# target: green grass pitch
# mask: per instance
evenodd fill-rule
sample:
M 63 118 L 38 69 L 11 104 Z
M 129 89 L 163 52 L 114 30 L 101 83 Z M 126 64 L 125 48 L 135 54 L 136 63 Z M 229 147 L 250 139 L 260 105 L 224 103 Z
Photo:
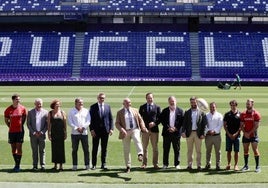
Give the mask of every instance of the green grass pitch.
M 1 127 L 0 134 L 0 182 L 33 182 L 76 183 L 113 184 L 218 184 L 268 183 L 268 154 L 267 152 L 268 140 L 267 134 L 268 130 L 268 100 L 267 95 L 268 91 L 268 87 L 243 87 L 242 90 L 219 90 L 215 87 L 175 86 L 2 86 L 0 94 L 0 123 Z M 100 171 L 100 158 L 98 158 L 98 168 L 94 171 L 91 170 L 87 171 L 83 170 L 83 157 L 81 145 L 79 149 L 79 170 L 75 172 L 71 170 L 71 151 L 70 130 L 68 127 L 68 137 L 65 143 L 66 155 L 66 162 L 63 172 L 53 172 L 48 169 L 53 167 L 51 160 L 51 154 L 50 143 L 47 139 L 46 146 L 46 171 L 31 172 L 32 167 L 31 150 L 29 141 L 28 130 L 25 125 L 25 141 L 23 145 L 22 171 L 14 176 L 10 171 L 13 167 L 13 161 L 9 144 L 7 142 L 7 133 L 8 129 L 4 123 L 3 113 L 6 107 L 11 104 L 11 95 L 18 92 L 21 96 L 22 104 L 29 109 L 33 108 L 33 103 L 35 98 L 39 97 L 44 100 L 44 107 L 49 110 L 49 104 L 55 98 L 59 98 L 62 102 L 62 109 L 68 113 L 69 109 L 73 107 L 75 97 L 80 97 L 84 98 L 84 105 L 87 109 L 91 104 L 95 103 L 98 92 L 106 92 L 106 102 L 110 104 L 112 108 L 114 119 L 117 111 L 122 107 L 122 102 L 125 97 L 129 97 L 132 101 L 132 106 L 137 108 L 145 102 L 145 93 L 150 92 L 154 92 L 155 103 L 159 104 L 163 110 L 167 105 L 167 98 L 173 94 L 177 99 L 177 105 L 181 107 L 185 110 L 189 108 L 189 97 L 194 96 L 205 98 L 209 102 L 215 101 L 219 112 L 223 114 L 229 110 L 229 101 L 235 98 L 238 102 L 240 111 L 244 110 L 247 97 L 255 99 L 255 108 L 262 114 L 262 121 L 259 129 L 260 141 L 259 145 L 261 154 L 260 163 L 262 168 L 262 172 L 257 174 L 254 172 L 255 164 L 252 149 L 250 152 L 250 171 L 246 173 L 222 170 L 218 171 L 213 170 L 209 171 L 195 172 L 197 171 L 190 172 L 186 171 L 186 144 L 185 139 L 181 139 L 181 164 L 182 170 L 177 170 L 172 166 L 173 156 L 173 149 L 170 153 L 170 162 L 171 166 L 166 170 L 153 170 L 151 162 L 151 146 L 149 149 L 149 165 L 147 169 L 143 170 L 139 168 L 141 164 L 138 162 L 134 146 L 132 144 L 132 172 L 129 174 L 124 173 L 124 165 L 122 144 L 118 137 L 117 129 L 110 138 L 108 146 L 108 155 L 107 164 L 110 170 L 106 171 Z M 222 160 L 221 167 L 225 169 L 226 163 L 225 140 L 224 132 L 222 129 Z M 162 165 L 162 138 L 160 134 L 159 145 L 159 161 L 161 167 Z M 243 164 L 243 149 L 241 144 L 239 163 L 241 168 Z M 202 157 L 202 165 L 205 166 L 205 148 L 203 142 Z M 215 157 L 213 152 L 212 161 L 212 166 L 214 169 Z M 91 147 L 91 136 L 89 140 Z

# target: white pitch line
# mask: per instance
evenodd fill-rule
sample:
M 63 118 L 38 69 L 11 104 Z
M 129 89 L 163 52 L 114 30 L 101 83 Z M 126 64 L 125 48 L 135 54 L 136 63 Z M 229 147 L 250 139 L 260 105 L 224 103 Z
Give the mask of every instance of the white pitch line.
M 133 86 L 131 90 L 128 94 L 127 98 L 129 98 L 132 94 L 134 90 L 136 87 L 137 86 Z

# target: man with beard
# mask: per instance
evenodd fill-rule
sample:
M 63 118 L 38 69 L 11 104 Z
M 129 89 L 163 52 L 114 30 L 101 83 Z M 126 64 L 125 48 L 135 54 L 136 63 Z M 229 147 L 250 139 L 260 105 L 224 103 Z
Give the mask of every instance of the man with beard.
M 249 151 L 249 147 L 251 143 L 255 158 L 256 166 L 255 172 L 260 173 L 261 169 L 259 165 L 259 156 L 260 154 L 258 148 L 258 144 L 259 140 L 258 136 L 257 131 L 258 128 L 260 123 L 261 117 L 260 113 L 254 109 L 254 100 L 252 99 L 248 99 L 246 103 L 246 109 L 243 113 L 242 111 L 240 118 L 241 122 L 241 128 L 243 133 L 242 144 L 243 142 L 244 152 L 244 161 L 245 163 L 243 169 L 242 167 L 242 171 L 248 171 L 249 169 L 248 165 Z

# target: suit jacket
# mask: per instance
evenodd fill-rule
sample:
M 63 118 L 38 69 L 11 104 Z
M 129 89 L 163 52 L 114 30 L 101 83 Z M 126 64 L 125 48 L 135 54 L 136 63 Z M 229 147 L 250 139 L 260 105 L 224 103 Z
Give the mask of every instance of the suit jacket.
M 149 131 L 149 124 L 150 122 L 154 122 L 155 124 L 155 126 L 150 129 L 152 133 L 153 132 L 159 132 L 159 126 L 158 128 L 159 123 L 159 119 L 161 111 L 161 109 L 158 105 L 154 104 L 152 106 L 150 112 L 148 112 L 147 107 L 147 103 L 144 104 L 139 107 L 139 112 L 144 121 L 146 127 Z
M 103 133 L 103 128 L 104 126 L 107 133 L 107 134 L 112 130 L 114 129 L 112 113 L 111 110 L 110 105 L 104 103 L 104 110 L 103 115 L 101 118 L 100 115 L 99 107 L 98 103 L 94 103 L 96 104 L 91 105 L 90 110 L 91 122 L 90 127 L 90 131 L 93 130 L 94 130 L 97 135 L 99 135 Z
M 125 113 L 125 108 L 123 108 L 117 112 L 116 120 L 115 124 L 117 129 L 118 129 L 120 133 L 119 134 L 119 139 L 123 139 L 124 137 L 121 133 L 121 128 L 125 129 L 126 130 Z M 145 131 L 146 129 L 144 122 L 141 116 L 136 108 L 134 108 L 130 107 L 129 109 L 131 113 L 132 113 L 138 128 L 139 129 L 142 131 Z
M 198 137 L 205 135 L 205 129 L 207 125 L 207 119 L 206 114 L 199 109 L 197 109 L 197 133 Z M 182 132 L 186 134 L 186 137 L 189 137 L 192 131 L 192 110 L 190 109 L 186 111 L 185 114 L 183 123 Z
M 30 137 L 33 136 L 34 132 L 37 132 L 36 125 L 36 111 L 37 110 L 33 109 L 28 112 L 27 121 L 27 126 L 29 130 L 29 135 Z M 40 131 L 44 137 L 45 138 L 46 138 L 47 124 L 48 111 L 44 109 L 41 109 L 40 114 L 41 112 L 41 124 Z
M 181 108 L 177 107 L 176 106 L 175 115 L 175 126 L 177 130 L 173 133 L 170 133 L 168 130 L 168 129 L 170 126 L 170 120 L 169 118 L 170 114 L 170 110 L 168 106 L 167 108 L 163 109 L 162 113 L 160 115 L 160 119 L 162 126 L 163 124 L 162 132 L 162 136 L 169 136 L 171 134 L 175 134 L 179 136 L 180 138 L 181 134 L 181 129 L 183 122 L 184 116 L 184 112 Z

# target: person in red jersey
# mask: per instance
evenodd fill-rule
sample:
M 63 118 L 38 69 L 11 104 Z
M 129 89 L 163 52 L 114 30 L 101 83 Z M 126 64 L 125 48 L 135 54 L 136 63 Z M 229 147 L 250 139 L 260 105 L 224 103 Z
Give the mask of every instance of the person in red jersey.
M 249 153 L 249 148 L 251 142 L 251 144 L 255 157 L 256 167 L 255 172 L 257 172 L 257 173 L 261 171 L 259 164 L 259 158 L 260 154 L 258 148 L 258 144 L 259 140 L 257 132 L 257 130 L 260 124 L 261 116 L 259 112 L 254 109 L 254 100 L 252 99 L 248 99 L 246 103 L 246 110 L 240 114 L 240 123 L 243 134 L 242 143 L 243 143 L 244 151 L 244 161 L 245 163 L 243 169 L 242 167 L 242 171 L 248 171 L 249 169 L 248 163 Z
M 24 137 L 24 128 L 23 126 L 25 122 L 27 116 L 27 112 L 26 108 L 22 105 L 20 103 L 20 95 L 16 94 L 12 95 L 12 100 L 13 104 L 8 107 L 7 108 L 4 113 L 6 126 L 7 125 L 9 128 L 8 141 L 11 145 L 12 152 L 15 163 L 15 168 L 14 166 L 13 171 L 18 172 L 20 171 L 20 163 L 22 155 L 22 145 Z

